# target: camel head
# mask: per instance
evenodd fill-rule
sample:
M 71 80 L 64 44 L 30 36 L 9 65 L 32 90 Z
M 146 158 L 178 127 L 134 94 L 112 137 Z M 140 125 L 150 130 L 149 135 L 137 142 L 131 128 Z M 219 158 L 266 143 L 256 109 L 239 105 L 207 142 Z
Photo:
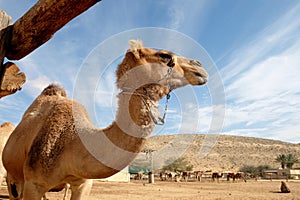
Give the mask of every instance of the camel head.
M 117 85 L 121 90 L 129 91 L 127 90 L 135 91 L 142 87 L 154 87 L 159 88 L 160 92 L 159 98 L 167 94 L 172 90 L 189 84 L 192 85 L 200 85 L 205 84 L 208 80 L 208 74 L 202 66 L 199 61 L 179 56 L 167 50 L 157 50 L 144 47 L 141 41 L 131 40 L 129 42 L 130 46 L 122 62 L 117 69 Z

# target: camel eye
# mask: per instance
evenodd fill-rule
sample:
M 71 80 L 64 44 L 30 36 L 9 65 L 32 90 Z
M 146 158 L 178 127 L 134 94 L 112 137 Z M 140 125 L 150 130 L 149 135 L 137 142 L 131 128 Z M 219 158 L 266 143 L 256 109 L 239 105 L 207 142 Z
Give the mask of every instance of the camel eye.
M 159 55 L 162 59 L 164 62 L 169 62 L 172 58 L 172 56 L 166 53 L 159 53 Z

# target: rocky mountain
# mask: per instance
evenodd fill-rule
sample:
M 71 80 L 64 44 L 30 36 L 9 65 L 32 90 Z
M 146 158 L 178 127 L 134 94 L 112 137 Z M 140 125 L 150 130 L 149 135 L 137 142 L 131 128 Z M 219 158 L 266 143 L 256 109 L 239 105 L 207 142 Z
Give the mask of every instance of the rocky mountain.
M 184 157 L 188 162 L 194 166 L 194 170 L 233 171 L 237 171 L 245 165 L 252 165 L 256 166 L 263 165 L 268 165 L 273 168 L 280 168 L 280 163 L 275 162 L 275 158 L 280 154 L 293 154 L 300 159 L 300 144 L 296 144 L 273 140 L 249 137 L 222 135 L 185 134 L 180 134 L 178 135 L 174 135 L 154 136 L 149 139 L 144 150 L 145 153 L 141 153 L 134 162 L 136 163 L 140 163 L 154 169 L 158 169 L 165 165 L 172 163 L 175 160 L 180 157 Z M 293 166 L 296 167 L 300 167 L 299 162 Z

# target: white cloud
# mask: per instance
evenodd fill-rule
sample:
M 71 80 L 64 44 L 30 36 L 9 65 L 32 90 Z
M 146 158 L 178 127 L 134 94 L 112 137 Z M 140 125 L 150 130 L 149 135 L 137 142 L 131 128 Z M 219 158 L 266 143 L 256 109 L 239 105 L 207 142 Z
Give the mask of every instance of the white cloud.
M 296 135 L 298 126 L 300 109 L 300 87 L 299 89 L 300 81 L 300 61 L 299 57 L 300 53 L 300 40 L 294 35 L 300 33 L 300 20 L 294 20 L 300 18 L 300 4 L 269 27 L 252 42 L 232 53 L 232 60 L 228 65 L 223 68 L 222 72 L 225 82 L 225 92 L 227 101 L 225 127 L 230 134 L 264 137 L 289 141 L 293 138 L 297 138 L 299 143 L 300 137 Z M 234 126 L 236 130 L 232 129 Z
M 17 63 L 23 73 L 24 72 L 26 76 L 26 81 L 23 87 L 23 92 L 27 93 L 30 97 L 34 98 L 39 95 L 44 88 L 51 83 L 51 78 L 50 80 L 51 75 L 47 76 L 44 74 L 43 69 L 41 69 L 38 63 L 39 59 L 37 61 L 29 56 L 27 56 Z
M 172 29 L 175 29 L 176 30 L 180 28 L 184 20 L 184 12 L 183 12 L 180 10 L 176 8 L 172 7 L 171 6 L 168 10 L 168 13 L 171 19 L 172 19 L 170 25 L 168 26 Z
M 284 141 L 286 141 L 294 143 L 300 143 L 300 125 L 298 124 L 292 124 L 287 127 L 283 127 L 279 129 L 275 129 L 269 133 L 268 138 L 271 138 L 279 140 L 283 140 L 284 137 Z M 299 120 L 298 121 L 299 123 Z
M 180 1 L 174 0 L 176 1 L 168 1 L 167 5 L 164 6 L 168 6 L 167 12 L 169 19 L 165 25 L 167 27 L 171 29 L 178 30 L 184 30 L 185 33 L 189 32 L 189 34 L 199 33 L 205 26 L 204 27 L 206 20 L 207 14 L 210 10 L 211 6 L 211 1 L 198 1 L 190 0 Z
M 297 55 L 300 55 L 300 41 L 296 43 L 297 49 L 293 47 L 287 51 L 279 55 L 267 59 L 258 63 L 248 70 L 242 73 L 240 77 L 227 84 L 226 91 L 227 98 L 229 102 L 233 102 L 226 111 L 229 123 L 226 123 L 227 127 L 233 123 L 244 122 L 248 124 L 248 125 L 263 122 L 269 122 L 275 125 L 283 124 L 278 122 L 282 121 L 282 117 L 287 118 L 285 117 L 291 118 L 291 122 L 294 120 L 299 120 L 298 114 L 300 111 L 300 105 L 296 103 L 300 101 L 299 89 L 300 81 L 299 77 L 300 75 L 300 60 Z
M 230 81 L 234 77 L 256 64 L 260 60 L 267 59 L 270 55 L 270 53 L 276 54 L 276 52 L 282 52 L 285 48 L 289 48 L 289 45 L 293 44 L 293 39 L 297 38 L 296 35 L 299 34 L 300 21 L 295 19 L 297 19 L 300 17 L 300 3 L 291 10 L 268 27 L 255 37 L 255 39 L 242 47 L 233 52 L 229 57 L 230 61 L 225 68 L 221 71 L 224 75 L 223 77 L 225 81 Z
M 212 111 L 211 107 L 198 108 L 198 105 L 193 104 L 189 104 L 183 111 L 182 116 L 182 120 L 180 132 L 185 133 L 189 133 L 208 132 L 209 126 L 210 123 L 211 125 L 211 119 Z
M 247 129 L 245 128 L 243 129 L 236 129 L 228 131 L 225 131 L 221 134 L 227 135 L 231 135 L 238 136 L 242 135 L 248 137 L 259 137 L 257 138 L 261 137 L 261 133 L 266 131 L 268 129 L 264 128 L 251 128 Z
M 299 73 L 300 75 L 300 61 L 299 57 L 300 53 L 300 39 L 295 46 L 296 48 L 293 47 L 287 51 L 279 55 L 272 56 L 263 61 L 259 62 L 252 67 L 239 74 L 241 75 L 235 79 L 233 83 L 229 84 L 226 90 L 229 100 L 232 96 L 239 97 L 241 101 L 246 100 L 259 100 L 267 98 L 277 98 L 281 94 L 288 92 L 294 93 L 298 91 L 298 87 L 300 84 Z
M 168 124 L 172 124 L 169 130 L 173 133 L 203 133 L 216 134 L 220 134 L 223 126 L 224 118 L 224 105 L 218 105 L 199 107 L 199 104 L 189 103 L 182 106 L 181 112 L 179 111 L 174 111 L 178 114 L 173 113 L 171 119 L 168 118 Z
M 36 78 L 31 80 L 27 80 L 27 83 L 25 87 L 24 86 L 24 91 L 26 92 L 33 97 L 35 97 L 39 95 L 44 88 L 48 86 L 51 82 L 48 77 L 44 75 L 41 75 Z

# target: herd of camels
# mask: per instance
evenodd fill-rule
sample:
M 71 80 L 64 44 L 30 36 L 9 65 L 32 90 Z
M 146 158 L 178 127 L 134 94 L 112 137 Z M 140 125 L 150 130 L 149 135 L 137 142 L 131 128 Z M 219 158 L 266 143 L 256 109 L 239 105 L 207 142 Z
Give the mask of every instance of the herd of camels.
M 103 129 L 98 128 L 93 125 L 89 116 L 83 105 L 73 99 L 67 98 L 65 90 L 59 84 L 52 84 L 45 88 L 29 107 L 24 114 L 19 124 L 15 128 L 11 123 L 6 123 L 1 126 L 1 140 L 2 160 L 5 168 L 1 169 L 1 178 L 7 170 L 6 180 L 10 199 L 41 200 L 45 193 L 53 189 L 63 188 L 67 183 L 71 187 L 71 200 L 84 199 L 90 192 L 92 185 L 92 179 L 106 178 L 116 173 L 128 165 L 137 155 L 141 151 L 146 140 L 155 127 L 155 121 L 158 117 L 158 101 L 175 89 L 187 85 L 204 85 L 208 79 L 208 74 L 202 66 L 199 61 L 182 57 L 165 50 L 156 50 L 144 47 L 140 40 L 130 40 L 130 47 L 127 51 L 123 60 L 118 66 L 116 73 L 117 81 L 117 86 L 120 91 L 118 95 L 118 108 L 115 121 L 109 126 Z

